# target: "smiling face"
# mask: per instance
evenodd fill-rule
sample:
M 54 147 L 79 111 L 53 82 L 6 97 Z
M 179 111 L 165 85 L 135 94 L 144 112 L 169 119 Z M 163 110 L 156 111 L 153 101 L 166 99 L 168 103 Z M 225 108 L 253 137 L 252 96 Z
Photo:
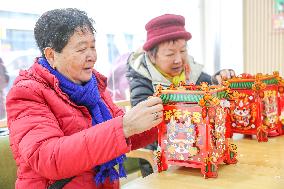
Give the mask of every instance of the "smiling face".
M 63 48 L 61 52 L 57 52 L 50 48 L 46 50 L 45 55 L 48 61 L 52 67 L 55 67 L 55 69 L 66 77 L 73 82 L 78 84 L 82 84 L 90 80 L 92 74 L 92 70 L 97 59 L 97 55 L 95 45 L 95 38 L 93 34 L 89 29 L 85 28 L 77 28 L 73 34 L 68 41 L 67 45 Z
M 182 39 L 178 39 L 178 40 L 164 42 L 158 45 L 156 56 L 150 54 L 149 52 L 149 57 L 152 63 L 156 65 L 160 70 L 169 75 L 173 77 L 179 75 L 180 75 L 184 68 L 184 64 L 188 61 L 187 59 L 187 55 L 186 40 Z

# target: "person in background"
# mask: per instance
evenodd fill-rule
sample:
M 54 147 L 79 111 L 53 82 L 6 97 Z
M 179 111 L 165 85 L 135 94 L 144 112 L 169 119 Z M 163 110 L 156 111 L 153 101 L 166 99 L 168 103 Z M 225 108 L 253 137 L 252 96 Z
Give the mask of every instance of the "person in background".
M 126 68 L 127 70 L 126 64 L 129 57 L 130 53 L 125 53 L 117 58 L 114 63 L 113 68 L 110 73 L 108 79 L 108 87 L 111 93 L 113 101 L 129 100 L 129 85 L 128 81 L 126 77 Z
M 93 68 L 97 58 L 93 21 L 84 11 L 72 8 L 56 9 L 45 12 L 37 21 L 34 30 L 35 40 L 43 56 L 36 58 L 34 64 L 28 69 L 20 72 L 7 96 L 6 104 L 11 148 L 18 167 L 16 185 L 15 189 L 38 189 L 55 188 L 74 189 L 119 188 L 119 178 L 127 175 L 122 165 L 125 159 L 125 153 L 153 142 L 157 136 L 157 126 L 162 120 L 162 112 L 163 108 L 161 99 L 155 97 L 145 100 L 125 113 L 114 104 L 106 88 L 107 79 Z M 118 171 L 114 168 L 118 165 Z
M 173 83 L 176 87 L 181 81 L 187 84 L 193 83 L 197 85 L 202 82 L 206 82 L 209 84 L 216 84 L 221 83 L 222 79 L 226 78 L 230 78 L 235 75 L 234 71 L 230 69 L 221 70 L 212 76 L 212 77 L 206 73 L 203 72 L 203 66 L 195 62 L 193 58 L 189 54 L 187 48 L 187 41 L 191 39 L 191 33 L 185 30 L 185 21 L 184 16 L 172 14 L 165 14 L 154 18 L 147 23 L 145 27 L 147 34 L 147 39 L 143 46 L 143 48 L 131 54 L 128 60 L 127 67 L 127 71 L 126 75 L 129 81 L 130 89 L 130 95 L 131 105 L 135 106 L 142 101 L 153 95 L 156 85 L 160 84 L 164 87 L 168 87 Z M 150 165 L 147 161 L 141 159 L 139 160 L 142 176 L 144 177 L 152 173 L 153 171 Z M 148 149 L 155 150 L 157 149 L 157 142 L 156 142 L 145 147 Z
M 4 89 L 8 86 L 9 80 L 9 75 L 8 75 L 3 61 L 1 57 L 0 58 L 0 119 L 4 119 L 6 116 L 5 106 L 4 97 Z

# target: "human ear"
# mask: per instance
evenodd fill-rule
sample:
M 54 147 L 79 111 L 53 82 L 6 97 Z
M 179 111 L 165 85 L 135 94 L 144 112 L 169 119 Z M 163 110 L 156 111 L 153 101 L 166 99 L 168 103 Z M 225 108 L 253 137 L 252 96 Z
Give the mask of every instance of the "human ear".
M 55 64 L 55 51 L 50 47 L 46 47 L 44 50 L 44 54 L 48 62 L 53 69 L 55 69 L 56 65 Z
M 147 53 L 150 60 L 152 64 L 155 64 L 156 60 L 155 62 L 155 58 L 153 54 L 149 52 Z

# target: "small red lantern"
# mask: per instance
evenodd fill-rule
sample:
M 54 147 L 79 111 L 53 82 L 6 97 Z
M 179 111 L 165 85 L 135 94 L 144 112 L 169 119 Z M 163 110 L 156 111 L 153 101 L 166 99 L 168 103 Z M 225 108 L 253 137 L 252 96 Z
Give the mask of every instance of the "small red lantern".
M 259 142 L 266 142 L 268 136 L 276 136 L 282 134 L 282 125 L 280 120 L 281 108 L 284 112 L 283 103 L 280 96 L 279 98 L 279 93 L 281 86 L 281 79 L 276 71 L 273 75 L 268 75 L 257 74 L 248 78 L 245 74 L 243 74 L 237 77 L 227 80 L 228 86 L 232 92 L 230 96 L 230 115 L 231 123 L 230 127 L 231 132 L 231 136 L 235 133 L 239 133 L 252 135 L 256 135 Z

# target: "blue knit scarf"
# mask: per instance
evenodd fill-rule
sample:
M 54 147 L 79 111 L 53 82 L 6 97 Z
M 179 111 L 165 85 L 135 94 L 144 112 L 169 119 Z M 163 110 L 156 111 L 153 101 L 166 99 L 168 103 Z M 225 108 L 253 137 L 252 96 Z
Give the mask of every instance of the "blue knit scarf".
M 96 77 L 93 74 L 91 78 L 86 84 L 82 85 L 76 84 L 72 82 L 56 70 L 51 67 L 45 58 L 39 58 L 37 62 L 45 68 L 59 80 L 59 86 L 63 92 L 65 92 L 76 105 L 83 106 L 87 107 L 92 117 L 92 125 L 95 126 L 98 124 L 108 120 L 112 118 L 112 117 L 108 109 L 102 100 L 98 89 Z M 125 154 L 124 154 L 108 162 L 94 168 L 97 173 L 95 177 L 95 181 L 97 185 L 104 182 L 107 177 L 110 177 L 110 181 L 112 182 L 120 177 L 126 177 L 126 173 L 124 168 L 123 163 L 126 158 Z M 119 172 L 113 167 L 119 163 Z

